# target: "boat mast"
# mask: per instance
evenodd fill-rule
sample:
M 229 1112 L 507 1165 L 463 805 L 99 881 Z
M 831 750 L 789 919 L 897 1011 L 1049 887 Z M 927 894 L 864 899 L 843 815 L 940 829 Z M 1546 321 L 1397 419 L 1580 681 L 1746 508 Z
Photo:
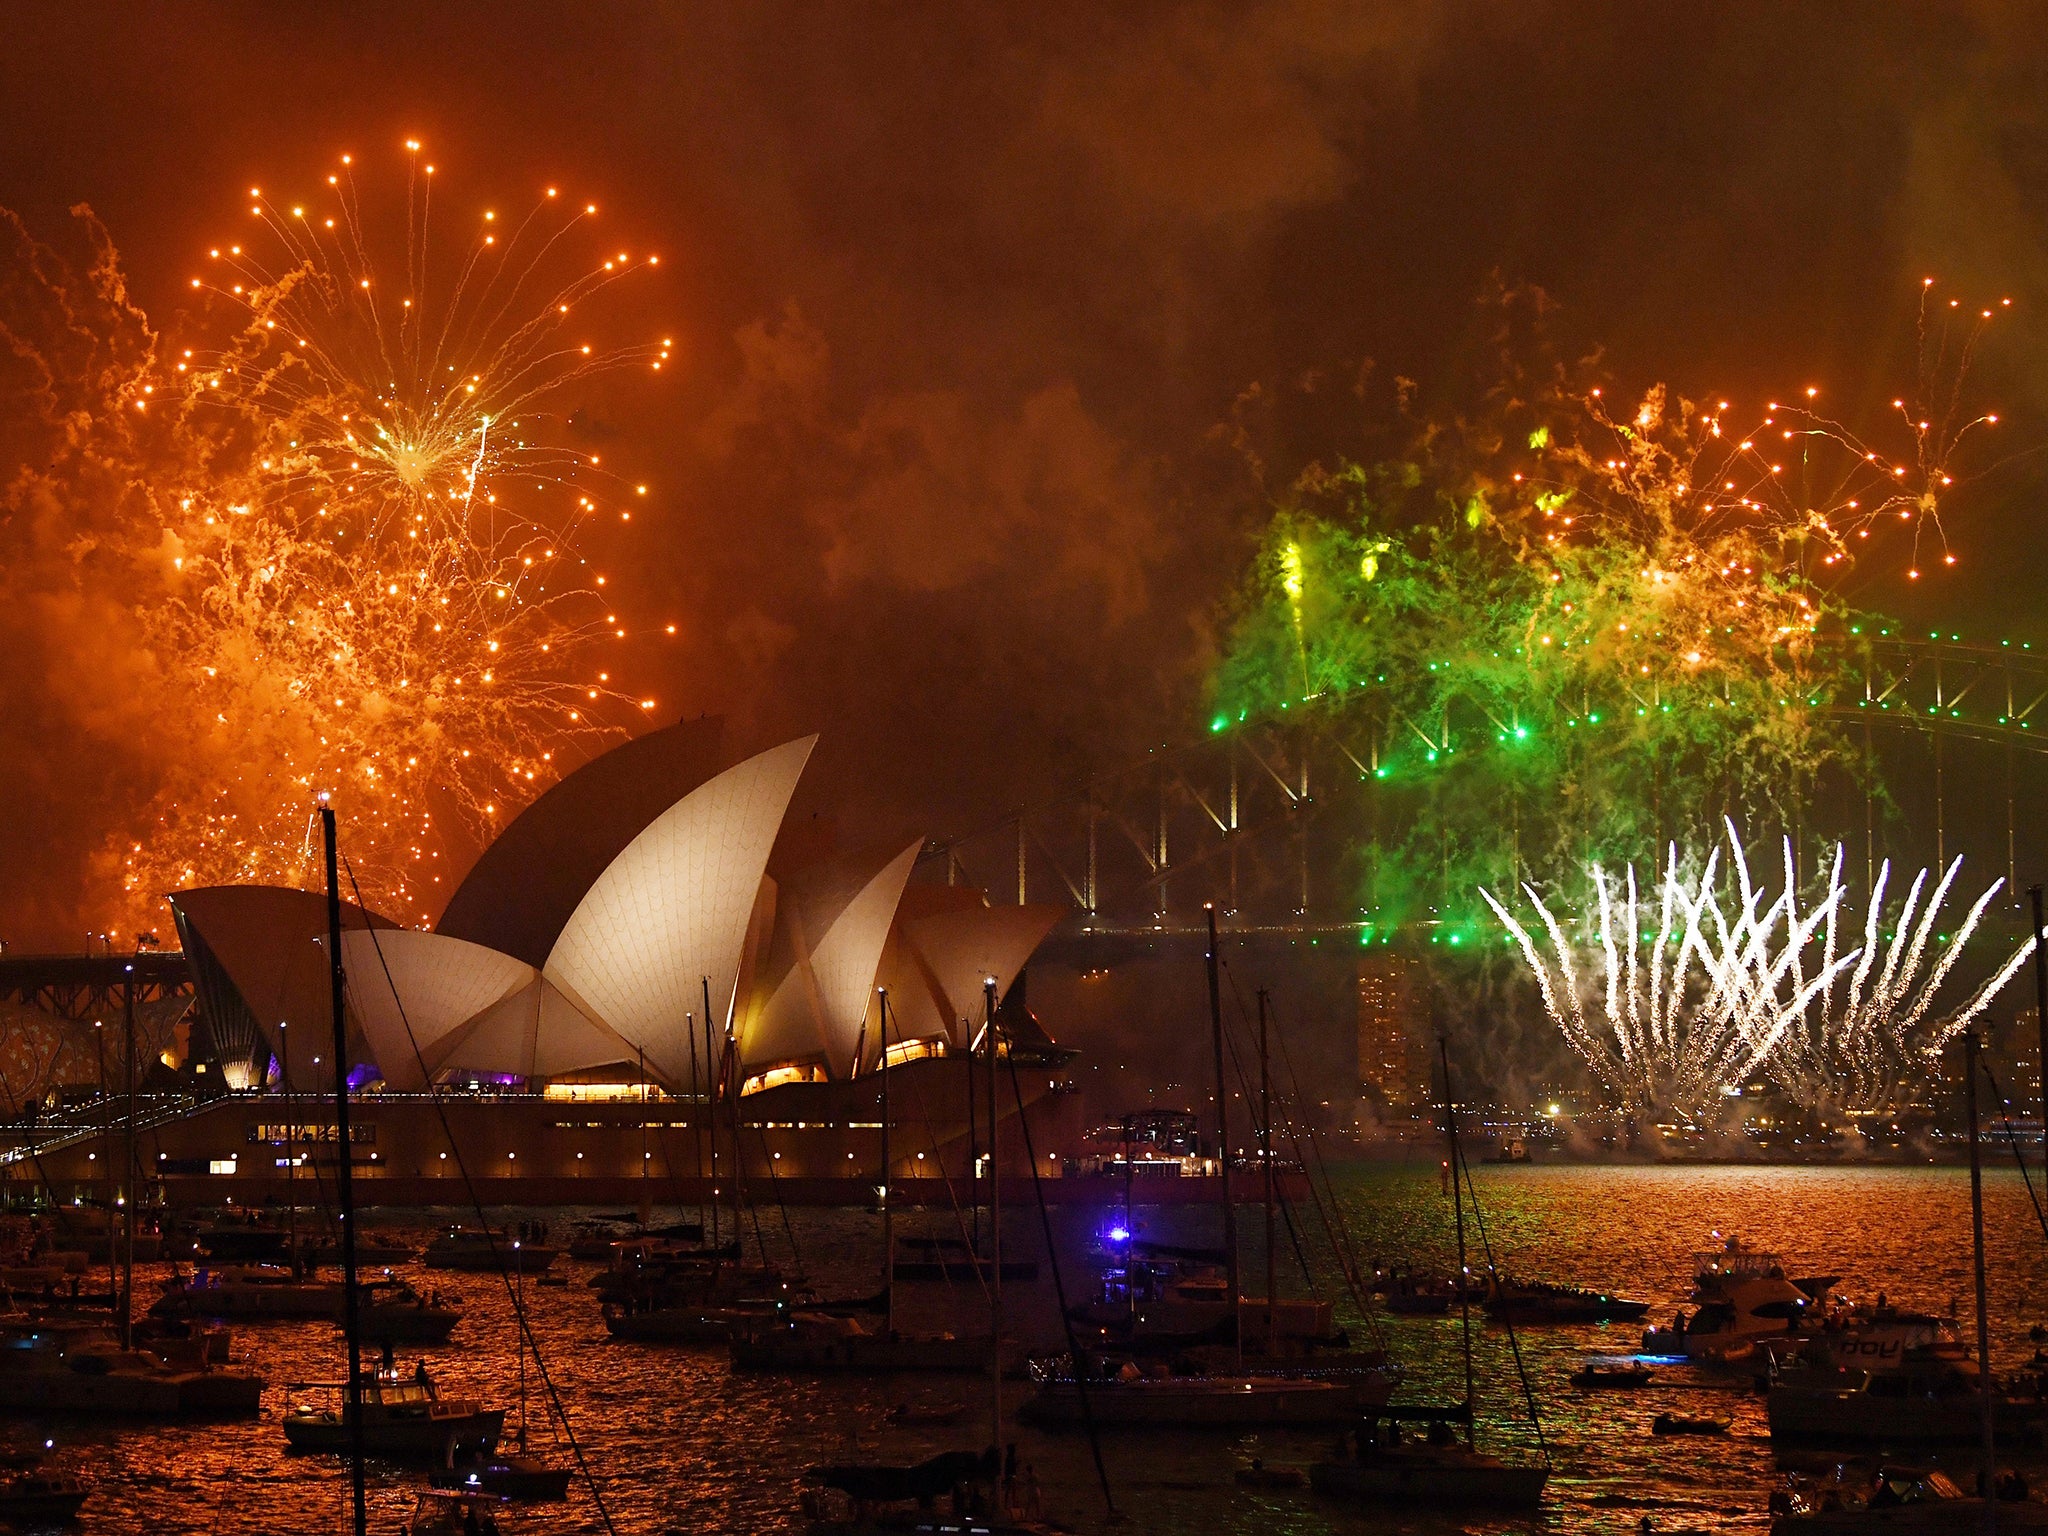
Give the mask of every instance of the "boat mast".
M 2040 883 L 2028 888 L 2033 922 L 2032 933 L 2034 944 L 2034 973 L 2037 1008 L 2037 1021 L 2041 1051 L 2038 1079 L 2043 1102 L 2044 1155 L 2048 1155 L 2048 951 L 2044 951 L 2042 937 L 2044 922 L 2044 892 Z
M 525 1327 L 515 1327 L 515 1337 L 518 1356 L 519 1382 L 519 1423 L 517 1439 L 522 1452 L 527 1448 L 527 1381 L 525 1359 Z M 523 1264 L 520 1260 L 515 1245 L 514 1279 L 517 1322 L 525 1316 L 523 1294 Z
M 704 1028 L 704 1072 L 702 1080 L 703 1098 L 701 1109 L 709 1134 L 710 1207 L 712 1247 L 716 1250 L 720 1245 L 720 1211 L 718 1199 L 718 1138 L 716 1116 L 715 1056 L 712 1047 L 712 1030 L 708 999 L 707 982 Z
M 1223 1219 L 1223 1241 L 1226 1254 L 1228 1290 L 1232 1331 L 1240 1374 L 1243 1362 L 1241 1286 L 1235 1212 L 1231 1197 L 1225 1053 L 1220 1001 L 1217 929 L 1213 903 L 1205 905 L 1208 943 L 1206 958 L 1208 992 L 1215 1065 L 1220 1195 Z
M 1003 1314 L 1002 1254 L 996 1101 L 998 1054 L 996 1010 L 997 1006 L 996 983 L 992 976 L 984 979 L 985 1028 L 984 1033 L 989 1065 L 987 1086 L 990 1109 L 988 1147 L 990 1171 L 990 1231 L 989 1284 L 991 1331 L 992 1442 L 997 1460 L 998 1488 L 1002 1488 L 1002 1473 L 1004 1465 L 1004 1427 L 1002 1393 L 1002 1348 Z M 1074 1360 L 1075 1370 L 1081 1369 L 1080 1359 Z
M 640 1138 L 643 1149 L 639 1222 L 644 1229 L 651 1221 L 652 1209 L 648 1183 L 651 1159 L 648 1146 L 648 1127 L 646 1118 L 648 1099 L 648 1088 L 645 1065 L 644 1046 L 637 1049 L 641 1111 Z M 689 1022 L 686 1013 L 686 1029 Z
M 1468 1448 L 1472 1448 L 1474 1437 L 1474 1379 L 1467 1260 L 1462 1202 L 1462 1182 L 1459 1175 L 1460 1153 L 1453 1101 L 1446 1037 L 1439 1035 L 1439 1045 L 1444 1087 L 1444 1113 L 1453 1196 L 1457 1246 L 1457 1269 L 1454 1279 L 1460 1302 L 1462 1359 L 1464 1388 L 1465 1432 Z
M 1260 1062 L 1260 1142 L 1264 1176 L 1264 1223 L 1266 1304 L 1264 1348 L 1269 1355 L 1275 1352 L 1276 1288 L 1275 1178 L 1273 1162 L 1268 1035 L 1270 993 L 1263 987 L 1257 991 Z
M 122 1177 L 122 1276 L 120 1290 L 119 1335 L 124 1352 L 133 1348 L 132 1302 L 136 1149 L 135 1143 L 136 1089 L 134 998 L 134 962 L 127 964 L 123 990 L 124 1044 L 126 1063 L 126 1129 L 124 1137 L 124 1169 Z
M 1994 1431 L 1994 1382 L 1990 1353 L 1981 1166 L 1978 1131 L 1976 1082 L 1979 1044 L 1975 1031 L 1965 1030 L 1964 1043 L 1973 1238 L 1973 1256 L 1979 1377 L 1981 1393 L 1981 1485 L 1979 1491 L 1985 1505 L 1984 1531 L 1995 1531 L 1996 1511 Z
M 891 1109 L 887 1054 L 888 1050 L 888 996 L 886 987 L 880 987 L 878 991 L 881 1051 L 879 1070 L 881 1082 L 881 1179 L 879 1187 L 883 1221 L 883 1268 L 886 1328 L 889 1335 L 894 1336 L 893 1255 L 893 1203 L 891 1197 Z
M 341 909 L 337 870 L 337 839 L 335 815 L 323 794 L 320 807 L 327 883 L 328 939 L 339 1167 L 337 1181 L 344 1287 L 344 1323 L 348 1368 L 343 1409 L 349 1432 L 354 1530 L 357 1536 L 365 1536 L 367 1526 L 365 1484 L 357 1266 L 352 1181 L 352 1154 L 344 997 L 345 979 L 341 949 Z
M 742 1243 L 742 1211 L 743 1157 L 741 1147 L 738 1098 L 740 1086 L 736 1046 L 728 1017 L 720 1057 L 719 1090 L 726 1098 L 732 1138 L 733 1196 L 731 1224 L 737 1249 Z M 707 1027 L 711 1016 L 711 999 L 708 975 L 700 977 Z M 712 1144 L 716 1145 L 716 1124 L 714 1120 Z M 765 1248 L 761 1255 L 762 1263 L 766 1262 Z M 757 1247 L 760 1234 L 757 1221 Z
M 981 1254 L 981 1218 L 979 1172 L 980 1153 L 976 1098 L 976 1070 L 971 1023 L 964 1015 L 961 1021 L 962 1038 L 965 1042 L 966 1088 L 966 1112 L 968 1139 L 968 1191 L 972 1225 L 970 1255 L 978 1261 Z

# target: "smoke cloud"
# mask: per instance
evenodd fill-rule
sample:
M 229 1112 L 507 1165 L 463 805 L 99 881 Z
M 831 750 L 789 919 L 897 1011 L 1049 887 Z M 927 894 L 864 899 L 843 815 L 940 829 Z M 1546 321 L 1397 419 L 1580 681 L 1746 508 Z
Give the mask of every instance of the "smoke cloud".
M 421 136 L 481 199 L 559 181 L 595 198 L 622 239 L 663 251 L 667 285 L 638 318 L 673 322 L 679 357 L 659 391 L 590 382 L 572 405 L 582 440 L 652 485 L 648 515 L 598 549 L 635 624 L 665 636 L 629 680 L 668 716 L 723 712 L 743 745 L 822 728 L 814 792 L 866 822 L 957 833 L 1182 731 L 1199 713 L 1217 605 L 1237 581 L 1274 488 L 1329 450 L 1361 367 L 1435 388 L 1487 344 L 1472 301 L 1493 271 L 1548 292 L 1574 346 L 1600 344 L 1625 381 L 1752 396 L 1813 380 L 1853 394 L 1895 389 L 1923 269 L 2034 311 L 2048 295 L 2040 164 L 2047 32 L 2022 5 L 1726 7 L 1651 15 L 1632 5 L 1164 1 L 1138 8 L 1059 4 L 951 12 L 805 6 L 586 8 L 570 31 L 542 4 L 292 14 L 252 4 L 158 14 L 39 13 L 0 62 L 0 199 L 68 259 L 99 312 L 69 315 L 51 298 L 50 256 L 10 228 L 0 289 L 6 746 L 0 748 L 0 933 L 16 944 L 63 943 L 102 910 L 91 860 L 195 721 L 166 722 L 153 702 L 163 660 L 134 641 L 135 570 L 108 569 L 93 528 L 137 487 L 98 461 L 76 382 L 181 329 L 184 282 L 249 185 L 308 186 L 331 155 Z M 1900 597 L 2024 626 L 2036 554 L 1984 558 L 2021 531 L 2017 506 L 1991 506 L 1940 594 Z M 2020 438 L 2048 401 L 2032 361 L 1999 375 Z M 63 211 L 86 198 L 116 236 L 129 294 L 98 240 Z M 1257 388 L 1256 472 L 1221 425 Z M 24 494 L 22 472 L 62 460 L 75 494 Z

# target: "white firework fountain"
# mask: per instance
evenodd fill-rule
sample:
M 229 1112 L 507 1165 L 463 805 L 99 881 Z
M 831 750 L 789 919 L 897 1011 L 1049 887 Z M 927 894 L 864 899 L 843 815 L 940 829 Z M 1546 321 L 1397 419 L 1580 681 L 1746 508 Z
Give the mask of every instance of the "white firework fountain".
M 1505 904 L 1484 888 L 1480 893 L 1518 944 L 1553 1020 L 1614 1101 L 1633 1114 L 1668 1113 L 1695 1124 L 1711 1121 L 1724 1091 L 1762 1074 L 1811 1114 L 1857 1117 L 1896 1111 L 1913 1073 L 1977 1016 L 2033 953 L 2033 938 L 1949 1012 L 1936 1012 L 1937 999 L 2004 881 L 1994 881 L 1952 933 L 1939 931 L 1940 915 L 1963 862 L 1955 858 L 1929 893 L 1930 870 L 1917 874 L 1901 908 L 1887 921 L 1888 860 L 1877 875 L 1862 923 L 1845 922 L 1844 849 L 1837 844 L 1826 882 L 1810 903 L 1802 903 L 1790 839 L 1783 843 L 1783 886 L 1774 895 L 1754 881 L 1736 827 L 1729 821 L 1725 878 L 1720 847 L 1684 865 L 1672 844 L 1659 891 L 1643 895 L 1632 863 L 1618 880 L 1596 863 L 1589 868 L 1598 903 L 1570 934 L 1533 887 L 1522 886 L 1549 941 L 1547 954 Z

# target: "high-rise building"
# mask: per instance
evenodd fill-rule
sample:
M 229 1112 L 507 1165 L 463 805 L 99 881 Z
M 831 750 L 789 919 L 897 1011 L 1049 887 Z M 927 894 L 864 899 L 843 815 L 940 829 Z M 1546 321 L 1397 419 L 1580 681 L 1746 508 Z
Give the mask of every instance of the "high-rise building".
M 1358 1067 L 1362 1091 L 1379 1098 L 1389 1112 L 1405 1116 L 1426 1113 L 1430 1098 L 1428 1040 L 1427 979 L 1422 961 L 1404 955 L 1368 951 L 1360 956 L 1358 976 Z

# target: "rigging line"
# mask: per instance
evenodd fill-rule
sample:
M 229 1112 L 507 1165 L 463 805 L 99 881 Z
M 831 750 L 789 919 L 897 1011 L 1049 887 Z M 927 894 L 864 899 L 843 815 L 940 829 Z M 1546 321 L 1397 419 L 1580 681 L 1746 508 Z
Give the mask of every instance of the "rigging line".
M 757 1122 L 755 1127 L 767 1165 L 772 1196 L 776 1205 L 799 1279 L 807 1281 L 799 1247 L 786 1204 L 782 1199 L 779 1188 L 779 1176 L 775 1166 L 776 1158 L 767 1141 L 765 1123 Z M 757 1221 L 757 1243 L 760 1239 Z
M 460 1177 L 491 1253 L 493 1265 L 510 1299 L 518 1327 L 534 1357 L 536 1369 L 577 1466 L 609 1536 L 617 1536 L 617 1530 L 541 1350 L 524 1303 L 522 1291 L 500 1261 L 500 1250 L 447 1117 L 444 1097 L 427 1072 L 422 1052 L 373 925 L 359 931 L 367 932 L 423 1076 L 441 1128 L 449 1144 Z M 345 856 L 341 859 L 359 908 L 367 911 L 351 862 Z
M 956 1226 L 956 1235 L 964 1241 L 968 1239 L 968 1226 L 953 1179 L 945 1173 L 932 1123 L 926 1108 L 921 1086 L 914 1079 L 909 1087 L 916 1104 L 918 1118 L 922 1120 L 930 1152 L 947 1191 Z M 986 1299 L 991 1277 L 984 1272 L 974 1249 L 970 1246 L 969 1268 Z M 948 1287 L 954 1284 L 951 1265 L 941 1265 Z M 890 1283 L 894 1277 L 894 1254 L 890 1258 Z
M 1226 1045 L 1253 1123 L 1254 1142 L 1262 1142 L 1266 1152 L 1270 1157 L 1272 1126 L 1258 1117 L 1254 1108 L 1257 1099 L 1243 1055 L 1236 1042 L 1226 1034 Z M 1320 1300 L 1320 1289 L 1295 1225 L 1290 1200 L 1275 1184 L 1275 1203 L 1285 1221 L 1298 1266 L 1313 1299 Z M 1248 1028 L 1250 1024 L 1232 977 L 1232 993 Z
M 1068 1306 L 1067 1293 L 1042 1186 L 1041 1177 L 1022 1093 L 1016 1058 L 1013 1053 L 1006 1056 L 1019 1125 L 1026 1147 L 1043 1237 L 1052 1274 L 1078 1396 L 1082 1409 L 1094 1465 L 1110 1522 L 1120 1524 L 1124 1517 L 1117 1510 L 1101 1451 L 1099 1436 L 1086 1385 L 1086 1372 Z M 999 1042 L 991 1019 L 990 1052 L 997 1053 Z M 995 1339 L 991 1346 L 1000 1352 L 1001 1339 Z M 1004 1449 L 998 1446 L 996 1450 L 1000 1458 Z
M 2008 1143 L 2022 1176 L 2045 1241 L 2048 1241 L 2048 1214 L 2044 1214 L 2042 1203 L 2032 1184 L 2030 1173 L 2020 1150 L 2007 1109 L 2009 1104 L 2001 1090 L 1989 1064 L 1983 1061 L 1980 1053 L 1979 1062 L 2001 1107 L 2001 1117 L 2006 1129 Z M 2044 1125 L 2044 1135 L 2048 1135 L 2048 1125 Z
M 1506 1327 L 1510 1348 L 1538 1444 L 1546 1463 L 1550 1465 L 1550 1451 L 1545 1437 L 1513 1321 L 1511 1307 L 1503 1307 L 1500 1318 Z M 1470 1171 L 1469 1161 L 1460 1144 L 1456 1153 L 1459 1168 L 1454 1173 L 1462 1172 L 1489 1273 L 1493 1280 L 1496 1295 L 1501 1294 L 1501 1280 L 1490 1244 L 1490 1238 Z
M 1372 1303 L 1348 1225 L 1343 1220 L 1333 1184 L 1315 1134 L 1314 1121 L 1304 1114 L 1298 1118 L 1308 1127 L 1314 1162 L 1305 1150 L 1294 1119 L 1289 1120 L 1288 1133 L 1332 1253 L 1349 1294 L 1372 1335 L 1376 1348 L 1385 1351 L 1387 1340 L 1377 1309 Z M 1304 1101 L 1286 1044 L 1286 1031 L 1277 1031 L 1282 1056 L 1297 1107 Z M 1241 1018 L 1249 1018 L 1232 973 L 1231 987 Z M 1230 973 L 1228 961 L 1220 962 L 1225 973 Z M 1316 1183 L 1320 1171 L 1323 1188 Z

